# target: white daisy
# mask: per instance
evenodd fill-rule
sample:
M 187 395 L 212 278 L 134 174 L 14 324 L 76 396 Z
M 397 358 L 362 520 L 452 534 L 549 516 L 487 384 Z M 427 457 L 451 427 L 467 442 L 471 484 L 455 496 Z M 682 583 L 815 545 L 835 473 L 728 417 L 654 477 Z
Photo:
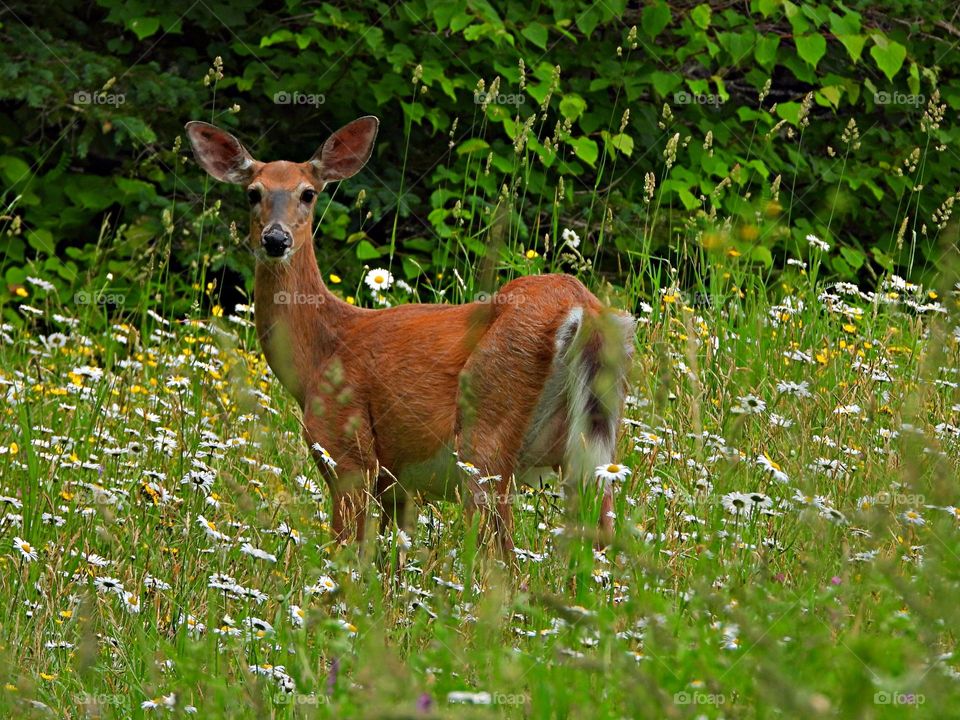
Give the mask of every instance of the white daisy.
M 258 559 L 264 560 L 273 563 L 277 562 L 277 557 L 274 555 L 261 549 L 255 547 L 249 542 L 244 542 L 240 549 L 242 552 Z
M 19 537 L 15 537 L 13 541 L 13 547 L 20 552 L 22 558 L 28 562 L 32 562 L 38 560 L 38 555 L 36 549 L 31 544 Z
M 731 409 L 731 412 L 738 414 L 762 414 L 766 408 L 766 402 L 754 395 L 749 394 L 747 395 L 738 397 L 738 404 Z
M 370 289 L 374 291 L 380 291 L 389 289 L 394 281 L 394 277 L 387 269 L 377 268 L 369 271 L 365 278 L 365 282 Z
M 597 479 L 603 481 L 605 484 L 619 482 L 623 482 L 631 473 L 631 469 L 627 466 L 611 463 L 612 464 L 598 466 L 595 471 Z
M 830 249 L 830 245 L 824 241 L 813 234 L 809 234 L 805 237 L 809 245 L 809 246 L 820 250 L 827 253 Z
M 574 231 L 566 227 L 561 233 L 561 237 L 564 243 L 574 249 L 579 247 L 581 241 L 579 235 Z

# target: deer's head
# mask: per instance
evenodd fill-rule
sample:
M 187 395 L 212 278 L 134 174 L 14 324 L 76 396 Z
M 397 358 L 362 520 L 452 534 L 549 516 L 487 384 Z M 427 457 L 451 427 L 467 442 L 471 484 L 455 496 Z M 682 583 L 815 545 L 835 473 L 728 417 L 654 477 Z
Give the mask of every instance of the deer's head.
M 197 121 L 187 122 L 186 129 L 196 160 L 211 176 L 220 181 L 241 185 L 245 188 L 251 211 L 249 239 L 258 261 L 282 261 L 290 258 L 307 243 L 312 243 L 312 219 L 318 193 L 322 191 L 327 183 L 339 181 L 353 176 L 365 165 L 371 154 L 380 121 L 375 116 L 365 116 L 353 121 L 332 134 L 309 160 L 301 163 L 284 161 L 262 162 L 254 159 L 235 137 L 214 125 Z

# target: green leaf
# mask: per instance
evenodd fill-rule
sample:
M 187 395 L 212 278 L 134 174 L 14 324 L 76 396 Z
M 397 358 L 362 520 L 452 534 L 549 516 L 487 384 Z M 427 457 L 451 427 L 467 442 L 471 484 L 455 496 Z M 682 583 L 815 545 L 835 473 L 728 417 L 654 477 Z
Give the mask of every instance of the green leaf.
M 810 27 L 809 22 L 798 6 L 789 0 L 784 0 L 783 4 L 785 13 L 791 25 L 794 35 L 801 35 L 807 33 Z
M 769 248 L 762 246 L 756 246 L 750 252 L 750 256 L 752 260 L 759 262 L 768 267 L 771 267 L 773 263 L 773 259 L 772 254 Z
M 548 38 L 548 32 L 546 27 L 539 23 L 534 22 L 525 26 L 521 31 L 522 36 L 541 49 L 545 49 Z
M 577 120 L 582 113 L 586 110 L 587 106 L 586 101 L 579 95 L 575 93 L 567 93 L 561 100 L 559 106 L 559 110 L 564 117 L 572 121 Z
M 846 246 L 841 246 L 840 252 L 844 259 L 856 270 L 862 266 L 866 259 L 862 252 L 854 248 Z
M 156 33 L 160 26 L 160 22 L 158 18 L 135 18 L 130 22 L 128 27 L 136 34 L 140 41 Z
M 588 8 L 576 17 L 576 25 L 585 36 L 589 37 L 602 19 L 602 8 L 600 3 L 592 3 Z
M 801 104 L 796 102 L 782 102 L 777 105 L 777 115 L 794 125 L 798 123 Z
M 911 61 L 908 78 L 908 86 L 911 93 L 915 95 L 920 95 L 920 84 L 919 69 L 916 63 Z
M 371 260 L 380 258 L 381 254 L 373 245 L 369 240 L 363 239 L 357 244 L 356 251 L 356 257 L 361 260 Z
M 690 15 L 691 20 L 699 27 L 706 30 L 710 25 L 712 12 L 710 6 L 706 4 L 700 4 L 691 10 Z
M 881 33 L 875 33 L 871 35 L 874 43 L 869 52 L 879 68 L 887 77 L 891 82 L 901 68 L 906 57 L 906 48 L 898 42 L 891 40 Z
M 570 139 L 569 143 L 574 147 L 574 151 L 577 157 L 592 166 L 595 164 L 599 154 L 599 149 L 597 143 L 593 140 L 587 137 L 579 137 L 581 138 Z
M 842 16 L 832 12 L 829 15 L 829 20 L 830 28 L 834 35 L 855 35 L 859 33 L 861 28 L 860 17 L 858 13 L 847 12 Z
M 841 97 L 841 88 L 837 86 L 825 86 L 816 93 L 821 96 L 834 108 L 838 108 Z
M 650 80 L 658 94 L 663 97 L 668 95 L 682 83 L 682 77 L 676 73 L 672 72 L 655 71 L 650 74 Z
M 767 70 L 771 70 L 775 64 L 777 52 L 780 42 L 780 37 L 773 35 L 765 35 L 758 37 L 754 53 L 754 57 L 758 63 Z
M 671 15 L 669 7 L 664 2 L 656 2 L 646 6 L 643 10 L 641 18 L 641 25 L 645 34 L 652 38 L 657 37 L 669 23 L 671 19 Z
M 808 64 L 815 69 L 820 60 L 826 54 L 826 41 L 822 35 L 818 34 L 809 34 L 795 37 L 796 48 L 799 56 Z
M 859 61 L 867 38 L 862 35 L 836 35 L 837 39 L 843 44 L 850 57 L 855 63 Z
M 764 17 L 767 18 L 771 16 L 781 4 L 779 0 L 758 0 L 757 4 L 757 8 Z
M 38 228 L 27 231 L 27 238 L 29 245 L 39 252 L 42 252 L 51 255 L 55 253 L 55 245 L 52 233 L 48 230 L 44 228 Z
M 456 151 L 458 155 L 464 155 L 489 150 L 489 144 L 484 140 L 480 138 L 470 138 L 459 145 Z
M 624 133 L 620 133 L 611 136 L 609 133 L 604 132 L 604 138 L 609 149 L 615 150 L 629 157 L 632 156 L 634 148 L 634 142 L 631 136 Z

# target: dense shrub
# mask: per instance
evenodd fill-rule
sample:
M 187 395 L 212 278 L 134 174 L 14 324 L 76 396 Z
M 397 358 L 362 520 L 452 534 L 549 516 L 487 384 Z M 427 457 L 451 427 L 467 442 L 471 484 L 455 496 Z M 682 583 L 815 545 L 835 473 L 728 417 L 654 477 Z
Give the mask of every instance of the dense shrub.
M 349 283 L 358 280 L 363 262 L 386 264 L 421 287 L 436 283 L 440 267 L 474 264 L 483 255 L 526 269 L 592 266 L 622 285 L 657 257 L 700 273 L 714 252 L 737 255 L 763 269 L 780 267 L 783 256 L 812 233 L 834 245 L 824 269 L 840 277 L 867 279 L 882 268 L 917 277 L 933 267 L 943 244 L 956 242 L 947 222 L 960 164 L 953 118 L 960 103 L 953 4 L 944 2 L 832 3 L 759 0 L 740 4 L 558 0 L 534 3 L 434 0 L 368 4 L 289 1 L 280 7 L 251 0 L 162 3 L 64 0 L 3 7 L 0 47 L 0 174 L 3 190 L 2 269 L 10 298 L 30 273 L 60 280 L 63 289 L 120 284 L 129 303 L 143 291 L 177 309 L 178 286 L 221 272 L 235 284 L 249 279 L 251 261 L 230 239 L 229 223 L 245 228 L 243 194 L 223 187 L 205 195 L 208 183 L 181 142 L 183 122 L 200 117 L 232 129 L 262 159 L 306 159 L 333 128 L 360 114 L 375 113 L 384 120 L 376 154 L 364 176 L 337 190 L 322 219 L 321 261 Z M 578 254 L 562 258 L 555 250 L 561 229 L 573 228 L 583 240 Z

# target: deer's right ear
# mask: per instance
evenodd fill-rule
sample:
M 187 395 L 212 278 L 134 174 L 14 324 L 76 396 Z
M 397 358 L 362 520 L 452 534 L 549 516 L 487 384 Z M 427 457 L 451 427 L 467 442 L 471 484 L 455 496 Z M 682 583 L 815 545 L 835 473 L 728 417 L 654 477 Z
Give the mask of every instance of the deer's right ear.
M 216 179 L 225 182 L 243 185 L 251 179 L 256 162 L 238 140 L 230 134 L 213 125 L 198 121 L 190 121 L 185 127 L 196 160 L 200 166 Z

